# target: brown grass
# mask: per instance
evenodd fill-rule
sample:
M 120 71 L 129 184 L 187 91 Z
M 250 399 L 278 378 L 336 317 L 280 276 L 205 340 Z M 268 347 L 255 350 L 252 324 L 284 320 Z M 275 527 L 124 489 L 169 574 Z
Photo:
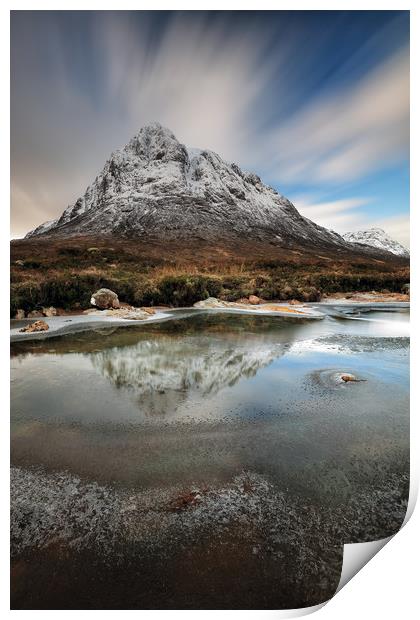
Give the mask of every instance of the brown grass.
M 162 244 L 157 240 L 136 240 L 81 237 L 68 239 L 54 239 L 42 238 L 12 241 L 11 246 L 11 312 L 21 307 L 28 311 L 45 304 L 68 308 L 89 307 L 90 294 L 103 285 L 116 291 L 121 301 L 140 306 L 163 304 L 177 306 L 188 305 L 207 296 L 215 296 L 228 301 L 234 301 L 252 294 L 269 301 L 296 299 L 300 301 L 314 301 L 324 294 L 352 291 L 388 290 L 399 294 L 403 285 L 409 281 L 409 261 L 397 257 L 384 260 L 370 258 L 365 255 L 319 255 L 308 250 L 278 247 L 249 241 L 221 245 L 199 241 L 188 243 L 170 242 Z

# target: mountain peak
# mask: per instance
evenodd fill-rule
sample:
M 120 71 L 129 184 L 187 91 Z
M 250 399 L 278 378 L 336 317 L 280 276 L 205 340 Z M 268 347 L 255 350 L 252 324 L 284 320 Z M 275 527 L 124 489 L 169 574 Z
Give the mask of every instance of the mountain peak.
M 368 229 L 362 230 L 355 232 L 349 232 L 342 235 L 343 239 L 351 243 L 355 243 L 387 251 L 395 255 L 400 256 L 405 258 L 409 258 L 410 254 L 408 250 L 401 244 L 390 237 L 382 228 L 377 227 L 373 227 Z
M 174 134 L 167 128 L 157 122 L 153 122 L 141 128 L 137 134 L 133 137 L 123 150 L 126 154 L 131 152 L 135 156 L 143 160 L 149 161 L 176 161 L 185 162 L 188 157 L 187 152 L 184 145 L 180 144 Z
M 317 225 L 300 214 L 291 202 L 267 185 L 254 173 L 242 171 L 237 164 L 227 162 L 211 150 L 187 149 L 170 130 L 156 121 L 141 128 L 123 149 L 114 152 L 106 162 L 103 169 L 81 197 L 55 220 L 41 225 L 26 236 L 49 235 L 63 237 L 82 235 L 115 235 L 145 239 L 152 237 L 164 243 L 166 240 L 187 242 L 192 238 L 213 242 L 239 243 L 244 240 L 294 251 L 348 253 L 349 245 L 339 235 Z

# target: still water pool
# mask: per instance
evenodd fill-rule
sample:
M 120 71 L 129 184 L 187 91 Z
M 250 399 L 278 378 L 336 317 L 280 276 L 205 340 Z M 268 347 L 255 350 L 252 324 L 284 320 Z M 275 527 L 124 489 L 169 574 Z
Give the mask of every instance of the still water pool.
M 158 324 L 106 329 L 12 345 L 12 605 L 16 608 L 286 608 L 317 604 L 332 596 L 340 578 L 343 543 L 380 539 L 398 530 L 404 518 L 408 491 L 409 453 L 408 310 L 359 312 L 356 307 L 351 314 L 330 313 L 322 321 L 201 313 Z M 352 374 L 358 381 L 342 382 L 341 375 Z

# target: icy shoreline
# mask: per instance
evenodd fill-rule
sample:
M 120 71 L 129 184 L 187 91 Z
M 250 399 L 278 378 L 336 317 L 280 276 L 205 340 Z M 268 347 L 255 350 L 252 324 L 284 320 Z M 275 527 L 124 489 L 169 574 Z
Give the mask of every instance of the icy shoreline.
M 34 321 L 29 319 L 21 320 L 11 320 L 10 338 L 11 343 L 16 342 L 42 339 L 104 328 L 113 328 L 154 323 L 183 318 L 187 318 L 193 315 L 206 313 L 243 314 L 256 316 L 304 319 L 322 319 L 328 316 L 346 316 L 350 319 L 353 310 L 361 309 L 365 312 L 380 309 L 384 311 L 390 311 L 410 308 L 410 302 L 347 302 L 341 301 L 315 302 L 297 307 L 283 302 L 281 305 L 288 309 L 283 312 L 266 310 L 263 305 L 246 309 L 230 307 L 226 308 L 196 308 L 192 307 L 162 310 L 141 321 L 128 319 L 115 318 L 106 314 L 100 315 L 78 314 L 42 318 L 49 326 L 49 331 L 26 333 L 19 331 L 22 327 Z
M 12 342 L 40 339 L 108 327 L 137 326 L 144 324 L 154 323 L 188 317 L 194 314 L 213 313 L 243 314 L 268 316 L 277 317 L 275 316 L 303 319 L 323 319 L 324 315 L 310 306 L 300 307 L 297 313 L 294 306 L 290 306 L 290 311 L 288 304 L 281 304 L 286 308 L 285 312 L 265 310 L 263 305 L 247 309 L 235 308 L 198 308 L 190 307 L 159 311 L 144 320 L 136 320 L 115 318 L 106 314 L 101 315 L 93 314 L 67 315 L 52 317 L 42 317 L 49 326 L 49 331 L 26 333 L 19 331 L 22 326 L 29 324 L 34 321 L 29 319 L 21 320 L 11 320 L 10 338 Z

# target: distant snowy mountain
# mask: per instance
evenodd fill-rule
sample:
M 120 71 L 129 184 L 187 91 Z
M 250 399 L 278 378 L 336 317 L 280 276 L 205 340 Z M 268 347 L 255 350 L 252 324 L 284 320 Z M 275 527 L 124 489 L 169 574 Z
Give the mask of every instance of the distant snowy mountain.
M 156 122 L 142 128 L 123 149 L 113 153 L 100 173 L 82 196 L 57 219 L 43 224 L 29 233 L 27 237 L 43 236 L 66 237 L 78 235 L 101 236 L 111 235 L 142 239 L 153 238 L 159 242 L 201 240 L 210 243 L 217 242 L 235 244 L 242 241 L 261 243 L 296 252 L 346 254 L 355 249 L 339 235 L 318 225 L 301 215 L 290 201 L 262 182 L 256 174 L 243 171 L 234 163 L 228 163 L 212 151 L 192 148 L 188 149 L 178 141 L 172 132 Z M 372 254 L 374 250 L 358 246 L 357 254 Z
M 355 243 L 387 251 L 398 256 L 409 258 L 410 254 L 408 250 L 401 244 L 393 239 L 383 230 L 379 228 L 373 228 L 356 232 L 350 232 L 342 235 L 343 239 L 351 243 Z

